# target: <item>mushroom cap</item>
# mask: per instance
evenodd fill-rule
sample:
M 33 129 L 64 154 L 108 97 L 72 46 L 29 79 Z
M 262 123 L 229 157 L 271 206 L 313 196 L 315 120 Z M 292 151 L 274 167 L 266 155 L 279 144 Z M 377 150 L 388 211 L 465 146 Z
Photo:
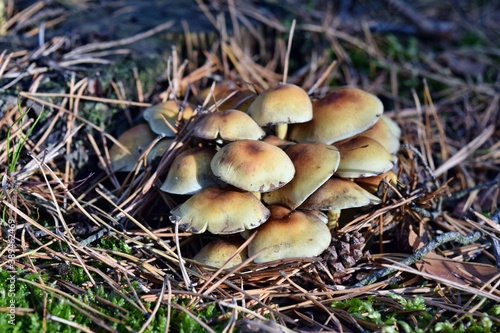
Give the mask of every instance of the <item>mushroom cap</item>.
M 257 227 L 266 221 L 270 214 L 269 210 L 251 193 L 225 190 L 213 187 L 211 187 L 195 194 L 182 204 L 172 210 L 170 219 L 174 223 L 178 223 L 180 228 L 189 232 L 196 233 L 202 233 L 207 230 L 214 234 L 230 234 L 240 232 L 246 229 L 252 229 Z
M 261 126 L 266 126 L 274 124 L 302 123 L 311 120 L 313 116 L 312 104 L 306 91 L 300 87 L 292 84 L 280 84 L 280 85 L 267 89 L 258 96 L 248 108 L 249 115 Z
M 120 135 L 117 140 L 125 149 L 116 144 L 112 145 L 109 151 L 111 166 L 112 171 L 116 172 L 119 171 L 128 172 L 132 171 L 137 162 L 147 147 L 154 141 L 157 136 L 156 134 L 152 132 L 147 124 L 139 124 L 127 130 Z
M 375 125 L 366 131 L 362 132 L 360 135 L 371 138 L 377 141 L 383 145 L 387 149 L 389 153 L 394 154 L 398 152 L 400 145 L 401 130 L 397 123 L 389 117 L 382 115 Z
M 322 143 L 299 143 L 286 148 L 285 152 L 290 158 L 294 165 L 296 171 L 294 177 L 289 183 L 282 187 L 273 191 L 263 194 L 263 201 L 267 204 L 281 204 L 287 206 L 292 209 L 296 208 L 333 175 L 339 165 L 340 159 L 340 152 L 333 146 Z
M 327 225 L 319 218 L 312 214 L 308 214 L 298 211 L 294 211 L 280 218 L 271 218 L 265 223 L 258 228 L 257 236 L 249 243 L 248 253 L 249 258 L 254 255 L 260 253 L 254 260 L 256 263 L 260 263 L 288 258 L 299 257 L 312 257 L 321 254 L 329 245 L 331 241 L 331 235 Z
M 172 138 L 164 138 L 160 140 L 152 147 L 147 156 L 147 163 L 150 164 L 158 158 L 161 158 L 168 150 L 171 146 L 174 141 Z
M 285 148 L 289 146 L 297 143 L 290 141 L 282 139 L 274 135 L 266 135 L 262 140 L 262 141 L 273 145 L 281 148 L 282 149 L 287 149 Z
M 396 161 L 396 157 L 388 152 L 387 149 L 378 142 L 370 138 L 362 136 L 357 136 L 349 140 L 338 144 L 337 145 L 341 156 L 340 163 L 336 172 L 335 175 L 344 178 L 354 178 L 374 176 L 385 172 L 391 169 L 394 165 Z
M 211 162 L 211 168 L 215 176 L 225 182 L 236 187 L 247 191 L 256 192 L 267 192 L 283 186 L 292 180 L 295 172 L 294 166 L 288 155 L 279 148 L 265 142 L 252 140 L 242 140 L 229 143 L 218 151 Z
M 224 140 L 228 141 L 245 140 L 243 139 L 254 140 L 258 140 L 264 137 L 265 133 L 255 121 L 248 115 L 242 111 L 234 110 L 227 110 L 225 111 L 215 112 L 204 114 L 202 115 L 193 132 L 193 135 L 208 140 L 214 140 L 220 137 Z
M 359 207 L 370 205 L 378 204 L 382 201 L 379 198 L 368 192 L 351 180 L 336 178 L 331 178 L 325 183 L 305 201 L 299 208 L 303 209 L 336 210 Z
M 352 137 L 366 130 L 375 124 L 383 112 L 383 103 L 375 96 L 362 90 L 355 88 L 343 88 L 334 90 L 325 96 L 313 102 L 313 116 L 312 120 L 302 124 L 296 124 L 292 125 L 289 131 L 289 139 L 293 141 L 302 142 L 321 142 L 329 144 Z
M 256 99 L 257 95 L 253 92 L 249 90 L 239 90 L 234 93 L 234 95 L 230 97 L 218 106 L 218 109 L 222 111 L 232 109 L 236 109 L 246 113 L 249 107 L 253 102 Z M 216 99 L 222 99 L 222 97 Z
M 205 245 L 193 258 L 195 260 L 206 265 L 217 268 L 221 268 L 238 249 L 243 243 L 243 241 L 221 239 L 217 239 Z M 226 264 L 225 268 L 232 268 L 242 263 L 247 258 L 246 249 L 243 249 Z
M 212 147 L 194 147 L 186 150 L 176 156 L 170 167 L 166 178 L 160 189 L 165 192 L 182 195 L 187 194 L 194 194 L 205 188 L 216 185 L 217 181 L 210 168 L 210 163 L 216 152 Z
M 180 109 L 176 102 L 174 100 L 170 100 L 155 105 L 144 110 L 143 114 L 143 118 L 148 122 L 151 129 L 154 133 L 166 135 L 164 136 L 169 137 L 175 137 L 176 134 L 172 130 L 165 122 L 166 120 L 172 127 L 176 128 L 176 121 L 178 120 Z M 190 118 L 195 110 L 191 107 L 188 103 L 183 110 L 182 119 L 186 120 Z
M 386 179 L 391 185 L 396 186 L 398 178 L 396 173 L 391 170 L 376 176 L 355 179 L 355 182 L 366 190 L 371 193 L 377 193 L 379 186 L 383 179 Z

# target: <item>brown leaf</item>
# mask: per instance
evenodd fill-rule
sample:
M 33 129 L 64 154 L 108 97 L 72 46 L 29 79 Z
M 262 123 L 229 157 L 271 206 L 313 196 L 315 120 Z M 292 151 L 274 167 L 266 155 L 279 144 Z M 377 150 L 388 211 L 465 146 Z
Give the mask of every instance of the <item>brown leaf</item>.
M 434 253 L 430 253 L 421 261 L 416 263 L 417 268 L 418 270 L 432 275 L 458 283 L 470 282 L 478 278 L 481 282 L 485 283 L 499 273 L 496 267 L 492 265 L 470 262 L 461 262 L 453 261 Z

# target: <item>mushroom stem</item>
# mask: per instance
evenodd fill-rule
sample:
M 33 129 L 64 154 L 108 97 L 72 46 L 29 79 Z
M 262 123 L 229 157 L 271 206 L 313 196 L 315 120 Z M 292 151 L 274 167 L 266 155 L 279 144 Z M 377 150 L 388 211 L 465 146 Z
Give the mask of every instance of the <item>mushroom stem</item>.
M 277 137 L 283 140 L 284 140 L 287 134 L 288 128 L 288 124 L 284 123 L 282 124 L 276 124 L 275 127 L 275 132 Z
M 338 221 L 340 217 L 341 209 L 331 209 L 327 211 L 327 215 L 328 219 L 327 225 L 332 233 L 336 229 L 338 225 Z

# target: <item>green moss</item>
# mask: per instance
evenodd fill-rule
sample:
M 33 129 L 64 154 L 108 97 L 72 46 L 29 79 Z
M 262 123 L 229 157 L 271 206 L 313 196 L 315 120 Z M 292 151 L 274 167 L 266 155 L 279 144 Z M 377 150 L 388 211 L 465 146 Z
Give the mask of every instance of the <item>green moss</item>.
M 413 298 L 406 298 L 400 295 L 389 294 L 386 296 L 396 300 L 400 308 L 395 308 L 380 300 L 373 296 L 366 298 L 356 298 L 332 303 L 332 307 L 345 310 L 353 316 L 365 321 L 382 326 L 382 331 L 387 333 L 398 332 L 416 333 L 427 332 L 443 332 L 447 333 L 464 332 L 471 333 L 488 332 L 500 332 L 500 327 L 494 326 L 490 316 L 497 316 L 499 310 L 497 304 L 485 314 L 481 316 L 466 315 L 460 320 L 451 322 L 447 320 L 435 321 L 441 316 L 436 316 L 442 309 L 427 306 L 423 297 L 417 296 Z M 447 315 L 441 318 L 449 318 Z

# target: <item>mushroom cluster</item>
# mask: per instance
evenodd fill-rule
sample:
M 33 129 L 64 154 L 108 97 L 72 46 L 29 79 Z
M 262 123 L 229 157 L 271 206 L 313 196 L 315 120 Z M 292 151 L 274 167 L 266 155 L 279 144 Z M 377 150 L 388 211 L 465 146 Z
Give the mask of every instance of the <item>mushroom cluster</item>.
M 243 252 L 231 259 L 230 265 L 236 265 L 249 256 L 257 263 L 287 258 L 317 256 L 327 249 L 332 239 L 331 232 L 335 227 L 342 209 L 378 204 L 381 200 L 374 194 L 382 177 L 394 182 L 395 174 L 391 171 L 396 161 L 395 153 L 399 150 L 400 129 L 396 123 L 384 115 L 382 102 L 374 95 L 356 88 L 342 88 L 333 90 L 323 97 L 313 100 L 301 87 L 291 84 L 280 84 L 257 95 L 248 90 L 238 91 L 211 112 L 199 114 L 193 134 L 197 139 L 174 159 L 161 188 L 164 192 L 188 196 L 184 202 L 170 212 L 170 220 L 184 230 L 193 233 L 209 232 L 213 234 L 240 234 L 246 239 L 253 230 L 258 231 L 248 245 L 248 253 Z M 144 117 L 149 123 L 152 131 L 168 136 L 174 134 L 175 120 L 191 116 L 191 110 L 180 116 L 178 107 L 174 112 L 162 105 L 144 111 Z M 234 241 L 217 240 L 215 244 L 208 244 L 196 258 L 210 265 L 221 266 L 233 254 L 225 247 L 235 248 Z M 216 97 L 221 98 L 231 92 L 228 88 L 219 88 Z M 163 121 L 163 127 L 154 122 L 159 119 Z

